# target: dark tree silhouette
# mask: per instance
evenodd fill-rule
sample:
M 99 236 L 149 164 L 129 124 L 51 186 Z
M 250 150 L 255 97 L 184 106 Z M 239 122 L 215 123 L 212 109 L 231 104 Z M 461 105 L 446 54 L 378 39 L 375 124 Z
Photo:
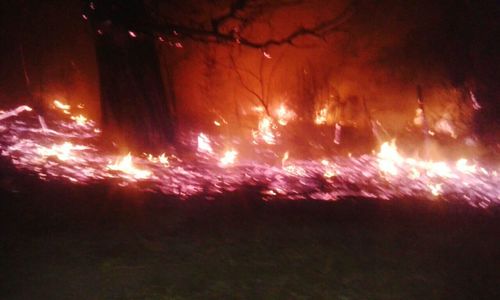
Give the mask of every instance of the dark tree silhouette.
M 275 9 L 283 5 L 294 4 L 291 0 L 267 1 L 236 0 L 221 15 L 195 24 L 191 21 L 188 25 L 171 21 L 159 13 L 158 5 L 160 1 L 134 0 L 121 1 L 117 0 L 95 0 L 86 2 L 83 18 L 89 18 L 96 35 L 96 50 L 100 81 L 103 133 L 121 145 L 134 150 L 151 150 L 158 149 L 172 142 L 174 138 L 175 126 L 173 119 L 173 100 L 170 93 L 165 93 L 155 43 L 159 40 L 175 38 L 177 40 L 187 39 L 204 43 L 232 44 L 264 50 L 270 47 L 284 45 L 295 45 L 300 38 L 307 36 L 321 38 L 339 29 L 355 11 L 355 2 L 352 2 L 334 18 L 322 21 L 311 27 L 300 27 L 279 38 L 273 37 L 257 40 L 246 37 L 244 29 L 251 25 L 255 18 L 271 7 Z

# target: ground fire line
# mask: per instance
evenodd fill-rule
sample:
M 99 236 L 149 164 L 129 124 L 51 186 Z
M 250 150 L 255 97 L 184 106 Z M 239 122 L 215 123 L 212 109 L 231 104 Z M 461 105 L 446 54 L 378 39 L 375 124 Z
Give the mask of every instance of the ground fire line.
M 264 200 L 281 199 L 298 200 L 302 199 L 333 200 L 350 196 L 367 197 L 387 200 L 408 197 L 423 199 L 467 202 L 472 206 L 486 208 L 500 204 L 500 180 L 497 169 L 470 163 L 467 159 L 463 158 L 455 162 L 421 160 L 402 156 L 398 151 L 394 142 L 383 143 L 378 153 L 354 157 L 334 156 L 316 160 L 295 160 L 290 158 L 288 152 L 281 154 L 281 163 L 276 165 L 241 157 L 236 146 L 229 148 L 217 146 L 231 144 L 227 140 L 222 142 L 204 133 L 191 132 L 184 134 L 184 143 L 191 146 L 195 155 L 190 158 L 185 158 L 166 153 L 156 156 L 145 153 L 141 156 L 109 154 L 99 148 L 100 131 L 93 121 L 88 120 L 82 115 L 72 116 L 69 107 L 56 103 L 59 109 L 63 110 L 65 117 L 48 119 L 41 122 L 35 111 L 26 105 L 7 111 L 0 112 L 0 145 L 1 155 L 9 159 L 16 168 L 33 172 L 42 180 L 65 180 L 80 184 L 91 184 L 109 179 L 121 186 L 129 185 L 138 188 L 186 198 L 202 194 L 209 196 L 240 189 L 245 186 L 254 186 L 260 188 Z M 264 135 L 270 135 L 269 128 L 265 127 Z

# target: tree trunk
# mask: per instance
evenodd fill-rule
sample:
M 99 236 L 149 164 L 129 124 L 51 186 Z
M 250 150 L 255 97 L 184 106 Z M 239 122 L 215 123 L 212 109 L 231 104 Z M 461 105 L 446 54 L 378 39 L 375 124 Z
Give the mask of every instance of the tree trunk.
M 161 76 L 159 59 L 156 50 L 154 37 L 135 31 L 142 21 L 149 19 L 142 0 L 118 1 L 109 0 L 97 2 L 95 17 L 93 21 L 93 26 L 96 32 L 96 53 L 100 79 L 102 123 L 104 136 L 117 144 L 121 150 L 148 151 L 161 151 L 166 146 L 173 141 L 174 131 L 172 96 L 167 98 Z

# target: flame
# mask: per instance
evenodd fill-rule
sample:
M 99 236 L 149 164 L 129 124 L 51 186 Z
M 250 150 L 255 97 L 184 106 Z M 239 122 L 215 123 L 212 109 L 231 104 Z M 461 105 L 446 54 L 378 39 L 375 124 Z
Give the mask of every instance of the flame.
M 150 177 L 152 173 L 151 172 L 147 170 L 139 169 L 133 165 L 133 160 L 130 152 L 127 155 L 121 158 L 116 160 L 117 161 L 113 164 L 108 164 L 107 169 L 115 171 L 119 171 L 126 174 L 131 176 L 136 179 L 146 179 Z
M 384 142 L 381 146 L 379 153 L 377 153 L 379 170 L 384 173 L 389 174 L 394 176 L 398 174 L 398 169 L 397 164 L 399 164 L 403 161 L 403 157 L 399 153 L 394 139 L 390 142 Z
M 162 153 L 162 154 L 156 157 L 151 154 L 147 154 L 147 160 L 153 163 L 159 163 L 163 165 L 164 166 L 169 166 L 169 158 L 164 154 L 166 153 Z
M 323 176 L 326 178 L 331 178 L 340 174 L 335 170 L 335 166 L 330 163 L 330 161 L 323 159 L 321 162 L 322 166 L 323 165 L 325 170 L 324 171 Z
M 323 108 L 316 112 L 316 117 L 315 115 L 314 123 L 318 125 L 323 125 L 327 123 L 328 112 L 328 108 L 326 107 Z
M 238 153 L 236 150 L 232 149 L 227 151 L 226 151 L 219 161 L 220 165 L 224 167 L 227 166 L 232 165 L 234 164 Z
M 71 107 L 69 104 L 62 103 L 60 100 L 56 99 L 53 101 L 54 106 L 62 111 L 66 114 L 70 114 L 69 109 L 70 111 Z
M 443 191 L 442 188 L 442 184 L 429 184 L 428 187 L 429 187 L 431 192 L 433 196 L 437 196 L 441 195 Z
M 87 123 L 88 119 L 84 116 L 82 114 L 75 116 L 71 116 L 71 119 L 75 121 L 77 125 L 81 126 L 85 126 Z
M 477 169 L 476 170 L 476 165 L 470 165 L 468 164 L 468 160 L 464 158 L 460 158 L 456 163 L 456 166 L 457 170 L 463 173 L 476 173 Z
M 265 108 L 262 106 L 255 106 L 251 108 L 252 110 L 253 111 L 257 113 L 261 113 L 265 112 Z
M 281 162 L 283 169 L 285 166 L 285 164 L 289 157 L 289 153 L 287 150 L 284 154 L 282 159 Z
M 0 121 L 11 117 L 19 115 L 21 112 L 26 111 L 32 111 L 32 108 L 26 105 L 24 105 L 17 107 L 18 108 L 6 112 L 2 111 L 0 113 Z
M 276 111 L 276 117 L 280 125 L 285 126 L 287 125 L 289 121 L 293 120 L 296 116 L 295 112 L 289 109 L 283 104 L 282 103 Z
M 213 150 L 211 146 L 210 139 L 205 134 L 201 133 L 198 135 L 197 142 L 197 147 L 198 151 L 204 153 L 208 153 L 212 154 L 213 152 Z
M 307 175 L 306 171 L 303 167 L 295 165 L 288 165 L 284 167 L 284 170 L 289 174 L 296 176 L 305 176 Z
M 60 161 L 76 160 L 77 158 L 76 154 L 74 154 L 74 151 L 86 150 L 90 148 L 82 145 L 75 145 L 70 142 L 65 142 L 59 145 L 55 144 L 48 148 L 41 146 L 38 149 L 38 154 L 44 157 L 49 157 L 53 156 L 57 157 Z
M 262 140 L 267 144 L 271 145 L 276 144 L 276 139 L 275 134 L 274 134 L 272 129 L 273 125 L 273 121 L 270 117 L 264 116 L 266 117 L 261 118 L 258 125 L 258 131 L 253 131 L 252 133 L 255 140 Z
M 161 164 L 166 165 L 170 164 L 169 163 L 169 161 L 168 157 L 165 156 L 165 153 L 162 153 L 158 158 L 158 160 Z
M 473 109 L 476 110 L 480 110 L 482 107 L 479 103 L 475 95 L 472 90 L 469 90 L 470 97 L 472 101 L 473 105 Z
M 108 178 L 116 178 L 124 180 L 116 184 L 124 185 L 130 182 L 143 181 L 137 188 L 160 192 L 184 198 L 207 193 L 219 194 L 251 184 L 263 185 L 265 199 L 275 198 L 333 200 L 346 196 L 373 197 L 383 199 L 398 199 L 406 197 L 422 197 L 426 199 L 442 198 L 451 201 L 456 200 L 465 201 L 474 206 L 485 208 L 500 205 L 500 179 L 497 169 L 488 169 L 462 158 L 454 162 L 440 161 L 429 161 L 403 156 L 398 150 L 394 140 L 382 144 L 378 153 L 361 155 L 333 156 L 319 160 L 312 159 L 290 160 L 290 151 L 278 154 L 279 147 L 254 148 L 254 155 L 271 154 L 264 160 L 244 160 L 235 168 L 225 168 L 235 164 L 239 155 L 236 148 L 221 152 L 220 158 L 213 155 L 204 156 L 201 162 L 194 156 L 188 156 L 182 160 L 172 155 L 163 154 L 156 156 L 149 154 L 134 158 L 130 153 L 126 156 L 116 157 L 99 150 L 98 134 L 99 130 L 92 121 L 87 121 L 86 126 L 78 127 L 68 118 L 46 120 L 51 129 L 42 130 L 38 121 L 33 116 L 10 122 L 3 121 L 31 108 L 22 106 L 13 110 L 0 112 L 0 143 L 1 155 L 9 159 L 16 168 L 29 170 L 44 180 L 65 180 L 87 184 Z M 190 145 L 197 143 L 198 152 L 213 153 L 212 145 L 219 145 L 230 142 L 219 136 L 209 136 L 202 133 L 187 136 L 186 143 Z M 263 132 L 274 138 L 273 130 L 277 130 L 271 119 L 263 116 L 256 137 L 265 142 Z M 269 157 L 278 157 L 277 166 L 269 165 Z M 234 139 L 231 144 L 247 147 L 240 139 Z

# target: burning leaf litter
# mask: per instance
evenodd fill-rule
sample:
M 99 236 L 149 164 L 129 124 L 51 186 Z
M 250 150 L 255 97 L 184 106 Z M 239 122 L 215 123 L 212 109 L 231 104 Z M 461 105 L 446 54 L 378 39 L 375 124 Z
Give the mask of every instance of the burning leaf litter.
M 272 164 L 247 159 L 241 156 L 236 146 L 231 148 L 220 146 L 230 144 L 228 140 L 219 141 L 205 133 L 187 134 L 186 143 L 192 145 L 197 158 L 187 160 L 163 153 L 157 157 L 146 153 L 141 157 L 135 157 L 130 154 L 119 156 L 105 153 L 98 148 L 100 131 L 95 124 L 82 115 L 73 116 L 69 106 L 59 101 L 53 105 L 62 112 L 63 118 L 46 120 L 47 129 L 41 128 L 39 118 L 31 108 L 25 105 L 9 111 L 0 111 L 0 145 L 1 155 L 8 158 L 17 168 L 34 172 L 43 180 L 54 180 L 63 179 L 82 184 L 90 184 L 105 180 L 115 181 L 120 185 L 133 185 L 140 182 L 136 187 L 185 198 L 200 194 L 212 195 L 236 190 L 244 186 L 259 186 L 265 199 L 304 199 L 335 200 L 341 197 L 352 196 L 370 197 L 389 200 L 405 197 L 454 201 L 464 201 L 473 206 L 486 208 L 500 204 L 500 180 L 498 170 L 476 165 L 463 158 L 454 163 L 426 161 L 405 157 L 398 152 L 394 141 L 383 143 L 378 154 L 355 157 L 330 157 L 318 160 L 292 160 L 288 151 L 280 155 L 282 163 Z M 258 125 L 259 130 L 253 133 L 255 139 L 272 145 L 276 142 L 272 128 L 272 119 Z

